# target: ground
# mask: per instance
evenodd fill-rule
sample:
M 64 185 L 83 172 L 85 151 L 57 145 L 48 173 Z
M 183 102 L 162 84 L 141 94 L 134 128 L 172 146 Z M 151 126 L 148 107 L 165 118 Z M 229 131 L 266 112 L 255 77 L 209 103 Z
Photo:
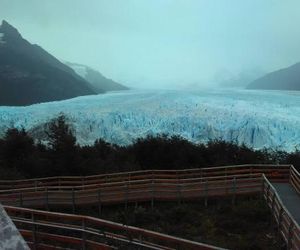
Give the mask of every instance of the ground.
M 206 243 L 229 249 L 266 249 L 273 250 L 286 249 L 278 235 L 269 210 L 264 201 L 259 197 L 253 197 L 251 198 L 239 198 L 233 205 L 231 199 L 227 200 L 210 200 L 207 207 L 204 205 L 203 201 L 179 203 L 156 203 L 152 209 L 150 203 L 136 204 L 130 204 L 126 210 L 124 205 L 105 207 L 102 210 L 101 218 L 148 229 L 159 232 L 192 240 Z M 88 209 L 77 209 L 76 213 L 87 214 L 93 216 L 98 216 L 98 208 Z

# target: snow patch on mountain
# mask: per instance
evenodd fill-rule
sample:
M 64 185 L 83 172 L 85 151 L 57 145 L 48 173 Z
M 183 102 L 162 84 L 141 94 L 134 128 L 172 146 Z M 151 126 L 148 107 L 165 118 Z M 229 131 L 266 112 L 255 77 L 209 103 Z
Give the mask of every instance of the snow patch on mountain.
M 0 44 L 5 44 L 6 43 L 3 38 L 4 38 L 4 33 L 0 33 Z
M 85 78 L 87 75 L 87 68 L 85 66 L 81 65 L 74 64 L 76 65 L 72 65 L 72 68 L 76 73 L 77 74 L 80 76 L 85 79 Z
M 35 137 L 39 137 L 39 133 L 42 129 L 45 123 L 62 112 L 66 114 L 75 131 L 79 144 L 91 144 L 98 138 L 102 138 L 110 142 L 124 145 L 132 143 L 136 138 L 163 133 L 171 135 L 179 135 L 193 142 L 206 142 L 213 139 L 220 139 L 250 146 L 259 149 L 266 147 L 291 151 L 298 147 L 300 142 L 300 96 L 298 92 L 263 91 L 227 89 L 228 90 L 215 90 L 194 92 L 174 91 L 132 91 L 108 93 L 100 95 L 80 97 L 64 101 L 45 103 L 24 107 L 0 107 L 0 135 L 7 127 L 23 127 L 31 132 Z

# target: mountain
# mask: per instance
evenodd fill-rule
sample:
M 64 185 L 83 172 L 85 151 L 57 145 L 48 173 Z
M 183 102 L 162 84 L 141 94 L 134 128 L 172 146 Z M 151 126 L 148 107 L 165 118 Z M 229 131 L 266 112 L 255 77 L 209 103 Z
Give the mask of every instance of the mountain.
M 250 69 L 244 70 L 238 73 L 234 73 L 227 70 L 223 70 L 216 73 L 214 79 L 215 82 L 221 87 L 241 88 L 245 88 L 247 87 L 249 83 L 266 74 L 263 70 L 257 67 L 255 67 Z
M 85 65 L 74 63 L 66 62 L 66 66 L 67 65 L 73 69 L 76 73 L 90 83 L 93 87 L 96 92 L 101 92 L 102 90 L 107 91 L 109 91 L 128 90 L 129 88 L 123 85 L 105 77 L 99 72 L 96 70 L 89 67 Z
M 287 68 L 281 69 L 270 73 L 250 83 L 247 87 L 249 89 L 258 89 L 279 90 L 300 90 L 300 63 L 297 63 Z
M 0 107 L 0 137 L 9 127 L 26 128 L 34 138 L 42 140 L 47 139 L 43 136 L 44 126 L 51 119 L 58 116 L 62 112 L 67 116 L 67 120 L 73 128 L 79 143 L 83 145 L 92 144 L 98 138 L 102 138 L 109 142 L 124 145 L 132 143 L 135 139 L 149 135 L 164 134 L 179 135 L 193 142 L 206 142 L 210 140 L 219 139 L 249 146 L 258 149 L 267 148 L 291 151 L 300 146 L 300 100 L 299 96 L 289 92 L 244 90 L 245 89 L 215 89 L 217 90 L 185 91 L 181 90 L 175 91 L 141 91 L 133 90 L 118 92 L 112 92 L 100 95 L 86 96 L 58 102 L 43 103 L 26 107 Z
M 22 37 L 18 30 L 5 21 L 3 21 L 0 27 L 0 105 L 14 106 L 23 105 L 28 105 L 36 103 L 67 99 L 79 96 L 97 94 L 89 83 L 77 75 L 72 69 L 61 62 L 38 45 L 30 43 Z

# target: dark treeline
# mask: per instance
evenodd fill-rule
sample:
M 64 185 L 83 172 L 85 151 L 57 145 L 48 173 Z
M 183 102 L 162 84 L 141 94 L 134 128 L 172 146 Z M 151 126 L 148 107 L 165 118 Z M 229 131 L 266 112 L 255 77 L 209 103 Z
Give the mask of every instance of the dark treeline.
M 169 137 L 165 135 L 149 136 L 146 138 L 136 140 L 133 144 L 126 146 L 120 146 L 109 143 L 101 139 L 96 140 L 94 144 L 90 146 L 81 146 L 76 143 L 76 138 L 64 115 L 62 115 L 48 123 L 45 127 L 45 134 L 47 137 L 47 144 L 35 141 L 24 129 L 19 130 L 14 128 L 8 129 L 4 137 L 0 141 L 0 167 L 1 179 L 28 178 L 62 175 L 88 175 L 106 173 L 151 169 L 173 169 L 196 168 L 225 165 L 242 164 L 252 163 L 293 164 L 299 169 L 300 167 L 300 152 L 296 151 L 292 153 L 288 153 L 280 151 L 254 150 L 243 145 L 241 146 L 222 141 L 212 141 L 207 144 L 194 144 L 178 136 Z

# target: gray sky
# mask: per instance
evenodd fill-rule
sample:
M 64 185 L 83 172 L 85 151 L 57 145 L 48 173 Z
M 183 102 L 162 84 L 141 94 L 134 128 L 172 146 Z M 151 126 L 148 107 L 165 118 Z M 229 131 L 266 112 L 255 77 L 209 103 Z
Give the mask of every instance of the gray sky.
M 5 19 L 17 28 L 27 40 L 40 45 L 58 58 L 88 65 L 97 69 L 106 76 L 130 86 L 136 86 L 150 88 L 177 86 L 209 85 L 223 77 L 249 71 L 271 71 L 300 61 L 300 34 L 299 30 L 300 18 L 300 0 L 294 0 L 0 0 L 0 18 Z

